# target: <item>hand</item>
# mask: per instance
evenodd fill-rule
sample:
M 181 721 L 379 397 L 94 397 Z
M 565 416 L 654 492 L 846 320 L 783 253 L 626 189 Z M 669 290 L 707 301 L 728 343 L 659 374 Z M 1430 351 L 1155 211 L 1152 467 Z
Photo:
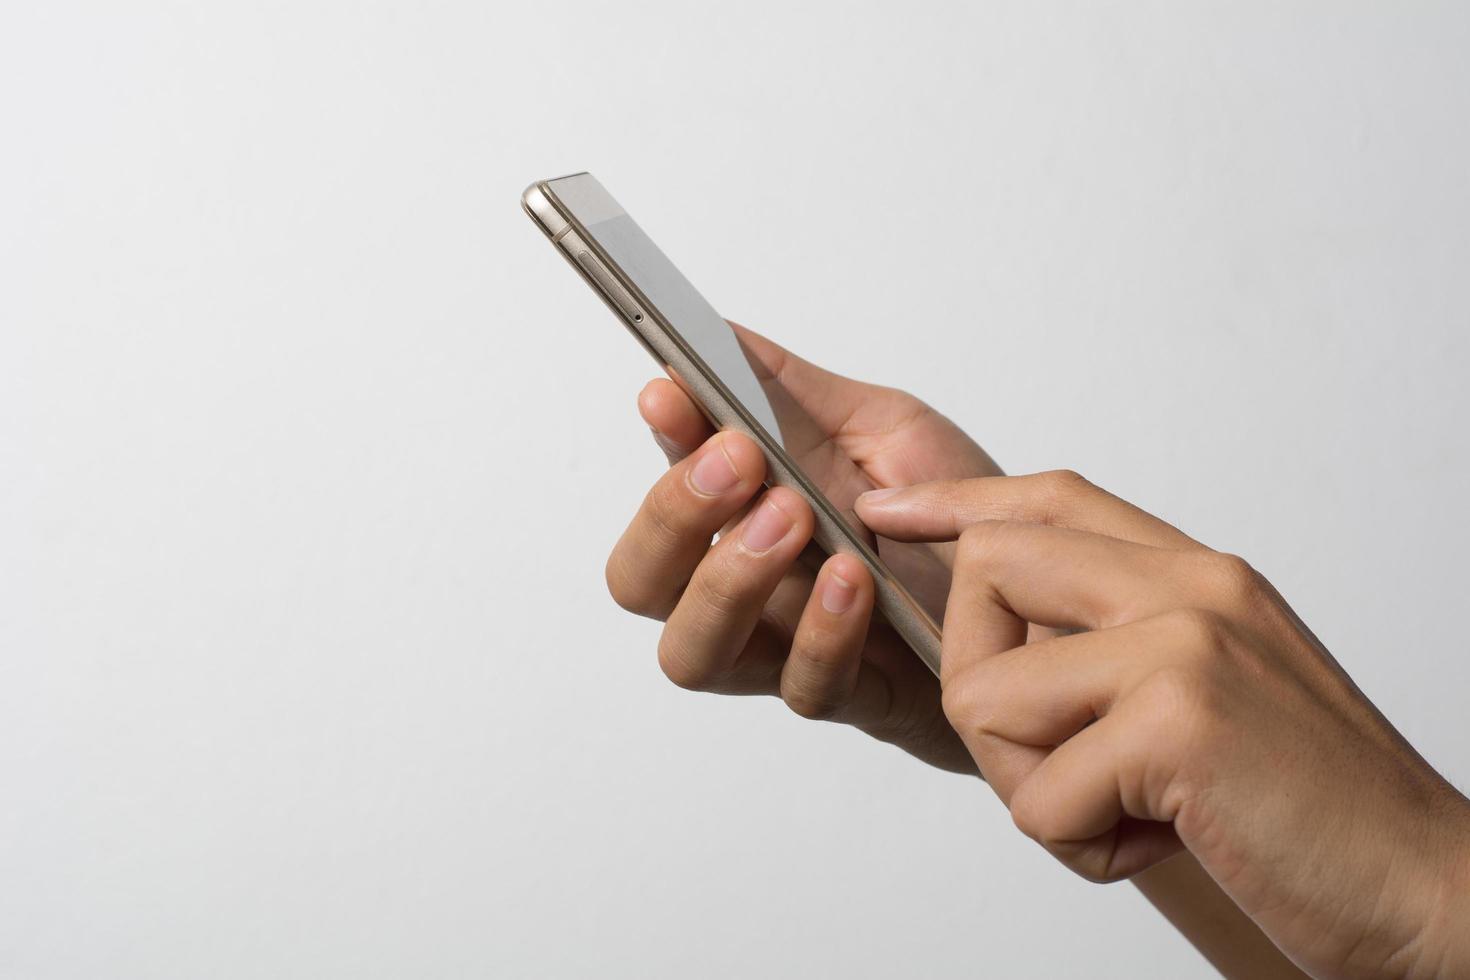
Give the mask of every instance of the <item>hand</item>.
M 754 442 L 735 432 L 714 433 L 689 397 L 672 381 L 656 380 L 639 396 L 639 408 L 672 466 L 653 487 L 607 562 L 607 582 L 614 599 L 627 610 L 667 621 L 659 645 L 659 661 L 666 674 L 682 687 L 732 694 L 779 694 L 800 715 L 849 723 L 943 769 L 974 773 L 974 762 L 942 713 L 938 683 L 890 627 L 870 622 L 874 587 L 863 563 L 847 555 L 832 556 L 816 572 L 798 559 L 813 529 L 811 513 L 800 495 L 780 487 L 758 494 L 765 474 L 763 456 Z M 755 334 L 737 327 L 744 343 L 855 466 L 863 488 L 907 485 L 933 479 L 994 475 L 1000 472 L 984 451 L 946 419 L 906 393 L 845 379 L 809 364 Z M 944 581 L 912 583 L 919 588 L 947 589 L 948 565 L 935 562 L 928 573 Z M 724 527 L 727 531 L 712 548 L 710 539 Z
M 1242 560 L 1206 549 L 1172 527 L 1068 473 L 934 483 L 860 497 L 857 512 L 873 531 L 898 540 L 959 542 L 944 629 L 942 677 L 944 711 L 1020 828 L 1073 870 L 1095 881 L 1130 877 L 1186 847 L 1241 909 L 1300 967 L 1321 976 L 1470 976 L 1470 804 L 1433 770 L 1381 716 L 1271 586 Z M 1029 624 L 1082 632 L 1026 644 Z

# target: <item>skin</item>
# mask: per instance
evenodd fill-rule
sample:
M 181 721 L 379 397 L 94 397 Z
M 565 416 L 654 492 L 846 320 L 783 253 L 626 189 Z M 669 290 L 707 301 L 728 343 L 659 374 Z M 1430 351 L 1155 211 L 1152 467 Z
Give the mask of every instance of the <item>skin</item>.
M 757 446 L 736 432 L 714 433 L 682 389 L 667 380 L 652 381 L 639 396 L 639 410 L 672 464 L 649 493 L 607 562 L 608 589 L 624 609 L 666 621 L 657 652 L 662 670 L 680 687 L 721 693 L 778 695 L 802 716 L 846 723 L 940 768 L 986 778 L 1022 830 L 1075 872 L 1095 882 L 1129 879 L 1228 976 L 1417 977 L 1470 975 L 1470 803 L 1431 768 L 1374 708 L 1274 589 L 1242 559 L 1212 551 L 1168 524 L 1066 472 L 1008 478 L 961 430 L 909 394 L 833 376 L 738 326 L 747 346 L 877 490 L 858 499 L 857 512 L 868 528 L 886 539 L 931 543 L 943 561 L 927 574 L 952 576 L 944 629 L 942 679 L 936 680 L 873 612 L 873 583 L 861 561 L 835 554 L 815 570 L 800 558 L 813 528 L 806 502 L 785 487 L 763 488 L 764 460 Z

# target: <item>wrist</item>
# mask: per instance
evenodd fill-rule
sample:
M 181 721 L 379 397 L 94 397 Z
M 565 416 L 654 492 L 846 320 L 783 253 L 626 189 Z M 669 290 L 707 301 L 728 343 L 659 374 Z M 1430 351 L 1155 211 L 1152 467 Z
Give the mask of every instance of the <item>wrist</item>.
M 1425 912 L 1419 955 L 1411 975 L 1430 977 L 1470 976 L 1470 931 L 1465 928 L 1470 919 L 1470 801 L 1456 793 L 1454 799 L 1445 807 L 1440 823 L 1444 832 L 1432 871 L 1432 883 L 1424 892 L 1433 899 Z

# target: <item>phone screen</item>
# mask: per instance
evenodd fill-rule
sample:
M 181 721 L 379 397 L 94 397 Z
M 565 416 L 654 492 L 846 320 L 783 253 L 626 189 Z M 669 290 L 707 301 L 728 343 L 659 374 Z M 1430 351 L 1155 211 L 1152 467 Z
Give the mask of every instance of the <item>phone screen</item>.
M 936 560 L 934 549 L 874 539 L 852 510 L 858 494 L 875 487 L 857 464 L 847 457 L 796 398 L 779 383 L 754 343 L 739 336 L 592 175 L 579 174 L 546 182 L 560 202 L 672 326 L 688 348 L 715 374 L 751 417 L 820 490 L 839 515 L 864 539 L 876 544 L 885 563 L 938 622 L 946 596 L 936 593 L 933 574 L 917 575 L 916 562 L 930 569 Z

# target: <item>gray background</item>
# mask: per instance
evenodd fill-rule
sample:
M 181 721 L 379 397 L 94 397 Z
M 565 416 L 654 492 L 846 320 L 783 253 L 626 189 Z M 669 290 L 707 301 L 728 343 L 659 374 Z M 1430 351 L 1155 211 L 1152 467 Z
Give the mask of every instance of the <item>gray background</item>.
M 586 167 L 597 173 L 721 310 L 844 372 L 914 389 L 969 429 L 1014 473 L 1066 465 L 1261 567 L 1415 745 L 1462 787 L 1470 776 L 1462 620 L 1470 470 L 1463 456 L 1470 296 L 1470 15 L 1462 4 L 1322 4 L 930 5 L 446 4 L 6 5 L 0 41 L 0 973 L 7 977 L 932 976 L 1201 975 L 1201 962 L 1128 887 L 1083 884 L 1018 835 L 983 786 L 932 771 L 844 729 L 799 721 L 776 702 L 691 695 L 666 684 L 654 664 L 656 625 L 623 616 L 603 594 L 602 558 L 662 462 L 633 408 L 650 364 L 517 209 L 528 181 Z

